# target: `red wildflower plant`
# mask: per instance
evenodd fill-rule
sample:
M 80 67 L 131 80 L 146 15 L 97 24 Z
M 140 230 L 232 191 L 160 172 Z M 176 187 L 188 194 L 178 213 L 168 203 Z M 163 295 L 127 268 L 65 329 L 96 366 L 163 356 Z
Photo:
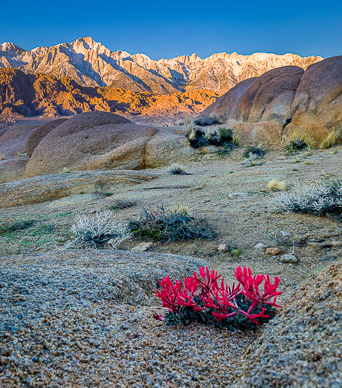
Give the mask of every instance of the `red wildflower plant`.
M 269 275 L 253 275 L 251 269 L 238 267 L 234 272 L 238 284 L 231 287 L 225 284 L 220 274 L 215 271 L 210 271 L 208 267 L 201 267 L 198 275 L 195 271 L 193 276 L 185 278 L 181 281 L 176 280 L 172 282 L 169 276 L 158 282 L 162 289 L 156 291 L 156 297 L 160 298 L 163 306 L 170 311 L 164 316 L 155 313 L 154 317 L 159 320 L 165 320 L 168 324 L 177 323 L 187 323 L 193 320 L 199 320 L 208 323 L 217 323 L 221 325 L 251 327 L 267 321 L 275 315 L 275 308 L 281 307 L 276 302 L 277 296 L 283 293 L 277 290 L 280 281 L 278 277 L 273 278 L 275 283 L 271 283 Z M 260 290 L 263 282 L 263 292 Z

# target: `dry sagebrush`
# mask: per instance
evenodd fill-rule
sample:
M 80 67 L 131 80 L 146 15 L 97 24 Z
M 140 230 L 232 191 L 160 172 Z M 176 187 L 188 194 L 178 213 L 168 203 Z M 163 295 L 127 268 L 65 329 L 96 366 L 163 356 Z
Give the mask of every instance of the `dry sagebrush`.
M 279 194 L 274 200 L 275 205 L 281 210 L 287 212 L 293 212 L 313 214 L 321 216 L 331 213 L 342 215 L 342 183 L 339 181 L 329 181 L 327 182 L 315 183 L 310 185 L 300 184 L 296 184 L 293 191 Z
M 92 215 L 82 215 L 76 218 L 75 223 L 72 227 L 71 230 L 74 236 L 74 240 L 68 245 L 83 248 L 103 248 L 106 244 L 113 248 L 117 248 L 122 242 L 132 237 L 129 231 L 127 225 L 121 223 L 114 217 L 112 212 L 103 211 Z

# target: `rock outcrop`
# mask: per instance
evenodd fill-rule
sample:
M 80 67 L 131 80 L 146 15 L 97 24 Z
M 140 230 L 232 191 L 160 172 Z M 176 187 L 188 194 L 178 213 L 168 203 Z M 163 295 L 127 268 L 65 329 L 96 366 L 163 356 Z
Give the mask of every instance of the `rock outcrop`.
M 121 184 L 138 184 L 155 178 L 155 176 L 144 172 L 130 171 L 124 171 L 92 171 L 54 174 L 35 177 L 0 184 L 0 207 L 10 207 L 55 200 L 64 197 L 79 194 L 80 192 L 87 193 L 95 192 L 100 190 L 105 191 L 116 191 Z
M 216 115 L 222 118 L 228 126 L 240 133 L 243 139 L 248 142 L 259 142 L 275 144 L 280 144 L 284 136 L 294 130 L 307 131 L 314 137 L 320 139 L 333 130 L 338 130 L 342 128 L 342 56 L 327 59 L 311 66 L 305 71 L 301 68 L 293 66 L 284 67 L 272 70 L 257 78 L 249 79 L 239 84 L 222 96 L 202 113 L 203 116 Z
M 48 133 L 39 143 L 35 149 L 26 167 L 25 177 L 30 177 L 38 175 L 56 173 L 65 168 L 72 171 L 79 170 L 118 169 L 140 169 L 161 166 L 176 160 L 180 160 L 193 155 L 194 153 L 184 136 L 178 135 L 169 130 L 134 124 L 122 116 L 104 112 L 91 112 L 78 115 L 62 123 Z
M 281 302 L 284 310 L 266 325 L 262 334 L 247 350 L 242 360 L 242 368 L 236 373 L 236 377 L 233 387 L 295 387 L 303 386 L 322 387 L 339 387 L 342 381 L 341 357 L 342 353 L 342 263 L 341 261 L 332 265 L 318 276 L 313 276 L 310 282 L 298 289 L 289 301 Z
M 4 156 L 5 158 L 16 157 L 21 154 L 26 154 L 27 150 L 27 146 L 28 140 L 32 132 L 36 129 L 37 125 L 31 124 L 18 125 L 9 127 L 6 131 L 0 138 L 0 155 Z
M 309 67 L 302 76 L 301 81 L 296 91 L 292 106 L 292 115 L 290 124 L 285 129 L 285 134 L 289 134 L 291 131 L 299 129 L 311 133 L 319 139 L 323 138 L 330 132 L 336 130 L 342 130 L 342 56 L 329 58 Z
M 27 305 L 41 307 L 40 311 L 49 314 L 56 314 L 56 308 L 51 307 L 56 301 L 59 308 L 73 311 L 78 308 L 89 311 L 98 303 L 107 303 L 126 304 L 132 306 L 152 306 L 158 303 L 154 296 L 156 285 L 163 277 L 180 278 L 188 276 L 205 264 L 202 260 L 187 256 L 157 253 L 135 252 L 116 250 L 85 250 L 69 249 L 64 251 L 60 250 L 21 257 L 3 257 L 0 264 L 0 271 L 3 288 L 8 286 L 6 296 L 2 287 L 2 297 L 1 322 L 8 323 L 17 317 L 10 315 L 9 310 L 14 307 L 11 302 L 15 291 L 25 283 L 25 290 L 31 290 L 25 297 L 26 304 L 21 301 L 23 312 L 34 320 L 39 320 L 42 315 L 34 314 L 30 315 L 30 311 L 25 309 Z M 45 305 L 41 298 L 41 294 L 45 294 Z M 31 271 L 27 270 L 29 265 Z
M 181 56 L 170 59 L 151 60 L 147 55 L 141 54 L 132 55 L 124 51 L 119 50 L 113 52 L 99 42 L 95 41 L 90 37 L 76 39 L 73 43 L 64 43 L 49 47 L 38 47 L 30 51 L 26 51 L 11 43 L 7 42 L 0 45 L 0 67 L 18 68 L 29 74 L 53 74 L 59 79 L 69 77 L 82 86 L 121 88 L 137 92 L 146 91 L 156 94 L 166 94 L 203 89 L 212 90 L 220 94 L 224 93 L 243 80 L 260 75 L 274 68 L 291 65 L 307 68 L 311 64 L 321 61 L 322 57 L 303 57 L 293 54 L 280 55 L 260 53 L 244 56 L 236 53 L 228 54 L 224 52 L 214 54 L 204 60 L 195 54 Z

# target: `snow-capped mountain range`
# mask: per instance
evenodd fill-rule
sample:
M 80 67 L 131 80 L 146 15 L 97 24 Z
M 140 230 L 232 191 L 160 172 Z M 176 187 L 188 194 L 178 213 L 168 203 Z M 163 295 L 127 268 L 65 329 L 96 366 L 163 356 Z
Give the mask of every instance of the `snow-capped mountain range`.
M 100 43 L 95 41 L 90 37 L 76 39 L 73 43 L 63 43 L 50 47 L 38 47 L 30 51 L 26 51 L 10 42 L 0 43 L 0 67 L 20 69 L 26 73 L 36 74 L 40 73 L 56 75 L 60 79 L 68 75 L 79 84 L 84 86 L 122 88 L 133 91 L 146 91 L 156 94 L 168 94 L 183 91 L 206 89 L 222 94 L 245 79 L 258 76 L 274 68 L 292 65 L 301 67 L 305 69 L 312 64 L 320 61 L 324 58 L 314 56 L 304 57 L 294 54 L 281 55 L 262 53 L 257 53 L 250 55 L 240 55 L 236 53 L 217 53 L 203 59 L 195 54 L 181 56 L 170 59 L 151 60 L 146 54 L 136 54 L 132 55 L 124 51 L 112 51 Z

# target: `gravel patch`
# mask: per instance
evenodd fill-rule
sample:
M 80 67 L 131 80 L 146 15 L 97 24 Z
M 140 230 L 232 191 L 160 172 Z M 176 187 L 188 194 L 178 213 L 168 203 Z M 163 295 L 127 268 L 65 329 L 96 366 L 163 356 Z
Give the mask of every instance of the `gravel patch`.
M 330 387 L 337 388 L 342 386 L 342 261 L 332 265 L 296 291 L 290 300 L 284 307 L 283 312 L 277 316 L 266 325 L 263 333 L 257 341 L 253 343 L 246 353 L 237 372 L 234 387 Z
M 254 338 L 254 333 L 233 332 L 195 324 L 169 328 L 165 324 L 152 318 L 154 312 L 160 313 L 162 309 L 153 306 L 154 300 L 151 296 L 157 279 L 169 274 L 173 277 L 183 277 L 203 264 L 199 260 L 174 255 L 138 254 L 122 251 L 86 251 L 74 250 L 23 257 L 11 257 L 0 260 L 0 386 L 6 387 L 19 386 L 80 386 L 85 387 L 102 386 L 128 387 L 220 386 L 230 384 L 235 369 L 241 354 Z

